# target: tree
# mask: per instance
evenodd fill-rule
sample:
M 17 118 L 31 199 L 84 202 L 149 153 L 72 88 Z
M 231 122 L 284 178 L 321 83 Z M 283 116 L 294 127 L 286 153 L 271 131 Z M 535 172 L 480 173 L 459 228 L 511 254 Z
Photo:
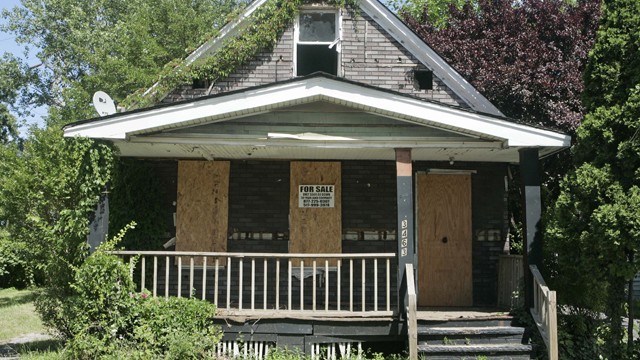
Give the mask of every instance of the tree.
M 403 14 L 414 19 L 419 23 L 423 23 L 427 22 L 437 28 L 441 28 L 446 27 L 449 19 L 451 8 L 461 9 L 467 2 L 473 6 L 477 5 L 477 1 L 473 0 L 390 0 L 386 2 L 396 13 Z
M 237 4 L 236 0 L 99 0 L 88 2 L 69 0 L 22 0 L 22 6 L 1 13 L 7 21 L 2 30 L 14 33 L 17 41 L 28 49 L 36 49 L 41 65 L 33 68 L 26 67 L 17 59 L 6 55 L 0 65 L 0 102 L 13 109 L 32 104 L 48 104 L 47 124 L 44 129 L 32 128 L 20 148 L 11 144 L 0 146 L 0 219 L 9 220 L 3 236 L 30 267 L 26 272 L 32 281 L 43 282 L 49 286 L 49 296 L 62 297 L 69 293 L 70 269 L 83 261 L 86 255 L 86 238 L 89 220 L 102 192 L 112 179 L 114 155 L 110 146 L 85 139 L 63 139 L 61 126 L 71 122 L 97 116 L 91 105 L 91 95 L 98 90 L 107 91 L 117 102 L 133 91 L 152 85 L 161 69 L 174 59 L 181 59 L 204 39 L 214 34 Z
M 443 27 L 405 12 L 404 19 L 412 29 L 452 65 L 507 116 L 536 125 L 550 126 L 568 131 L 574 130 L 582 120 L 583 110 L 580 95 L 584 87 L 581 75 L 586 63 L 586 56 L 592 45 L 599 14 L 599 0 L 582 0 L 571 6 L 562 0 L 527 0 L 516 2 L 509 0 L 480 0 L 476 3 L 467 1 L 461 9 L 452 6 L 447 24 Z
M 88 2 L 80 2 L 73 0 L 22 0 L 22 6 L 1 13 L 7 21 L 2 30 L 15 33 L 17 41 L 38 50 L 36 56 L 42 63 L 38 71 L 38 100 L 58 109 L 48 117 L 49 123 L 63 124 L 96 116 L 90 106 L 92 94 L 98 90 L 106 91 L 118 102 L 137 89 L 152 85 L 163 66 L 184 57 L 205 39 L 215 34 L 218 28 L 226 22 L 227 16 L 237 5 L 236 0 L 200 0 L 186 1 L 164 0 L 99 0 Z
M 585 67 L 587 54 L 593 43 L 599 15 L 599 0 L 580 0 L 572 4 L 564 0 L 527 0 L 514 2 L 510 0 L 479 0 L 466 2 L 460 8 L 455 0 L 450 3 L 448 20 L 444 26 L 432 21 L 430 16 L 416 17 L 414 11 L 401 14 L 409 26 L 428 44 L 442 56 L 507 116 L 535 126 L 552 127 L 572 134 L 583 118 L 584 109 L 580 98 L 584 85 L 581 75 Z M 520 188 L 518 183 L 517 168 L 512 168 L 509 189 L 510 232 L 509 237 L 512 250 L 518 252 L 522 249 L 521 224 L 517 219 L 521 219 Z M 558 185 L 570 162 L 570 157 L 563 153 L 545 161 L 544 198 L 553 201 L 559 193 Z M 432 8 L 426 5 L 422 13 L 429 14 Z
M 577 145 L 573 148 L 575 168 L 563 181 L 561 194 L 551 214 L 547 233 L 551 252 L 556 254 L 555 270 L 557 274 L 554 280 L 555 287 L 562 290 L 559 294 L 563 302 L 571 304 L 575 303 L 605 312 L 610 331 L 605 348 L 608 358 L 623 359 L 621 318 L 625 315 L 625 285 L 640 269 L 634 258 L 640 249 L 640 133 L 640 22 L 640 2 L 633 0 L 605 0 L 601 22 L 594 48 L 591 52 L 585 74 L 584 104 L 588 112 L 578 132 Z M 582 286 L 585 282 L 591 286 Z

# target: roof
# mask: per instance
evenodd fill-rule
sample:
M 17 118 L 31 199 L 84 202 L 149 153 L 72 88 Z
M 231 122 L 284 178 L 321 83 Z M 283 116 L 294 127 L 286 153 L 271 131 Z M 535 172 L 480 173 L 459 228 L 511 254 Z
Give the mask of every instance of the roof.
M 306 159 L 394 159 L 393 148 L 405 147 L 414 149 L 414 160 L 441 160 L 518 162 L 518 149 L 523 148 L 538 147 L 542 157 L 570 146 L 570 136 L 561 133 L 517 123 L 501 116 L 457 108 L 388 90 L 381 89 L 321 73 L 311 75 L 277 83 L 107 116 L 66 125 L 64 132 L 66 137 L 82 136 L 113 141 L 124 156 L 223 158 L 254 158 L 259 151 L 261 158 Z M 387 132 L 372 137 L 362 136 L 355 130 L 349 136 L 335 137 L 329 132 L 322 134 L 279 134 L 231 133 L 216 132 L 218 124 L 231 124 L 239 119 L 268 119 L 258 116 L 319 102 L 330 104 L 378 119 L 388 119 L 387 123 L 402 125 L 410 124 L 439 131 L 438 136 L 390 136 Z M 207 124 L 212 131 L 206 134 L 194 129 L 190 135 L 178 130 L 201 127 Z M 334 116 L 347 116 L 343 113 Z
M 438 78 L 463 100 L 471 109 L 495 115 L 503 115 L 500 111 L 439 55 L 430 47 L 392 12 L 378 0 L 360 0 L 359 4 L 362 12 L 366 13 L 419 61 L 433 72 L 436 77 Z M 188 65 L 201 58 L 215 54 L 223 45 L 227 38 L 237 36 L 249 22 L 251 15 L 269 0 L 254 0 L 240 15 L 221 29 L 218 36 L 206 41 L 185 59 L 183 64 Z M 151 92 L 158 86 L 158 82 L 144 93 L 146 94 Z

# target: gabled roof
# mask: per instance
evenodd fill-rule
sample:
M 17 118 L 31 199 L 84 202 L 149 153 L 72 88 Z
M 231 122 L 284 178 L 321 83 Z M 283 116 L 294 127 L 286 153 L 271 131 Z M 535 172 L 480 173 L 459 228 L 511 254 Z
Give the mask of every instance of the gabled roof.
M 468 105 L 473 110 L 499 116 L 503 115 L 500 111 L 441 57 L 410 29 L 394 14 L 377 0 L 360 0 L 359 4 L 362 12 L 366 13 L 418 60 L 428 68 Z M 224 43 L 225 39 L 238 35 L 247 24 L 252 14 L 269 0 L 254 0 L 237 18 L 223 27 L 218 36 L 209 40 L 200 46 L 184 60 L 184 64 L 188 65 L 203 57 L 212 56 Z M 157 84 L 147 90 L 148 94 L 155 88 Z
M 564 134 L 516 123 L 503 117 L 467 110 L 357 83 L 322 73 L 316 74 L 263 86 L 220 94 L 113 115 L 67 125 L 64 130 L 66 137 L 80 136 L 111 140 L 120 148 L 123 156 L 146 156 L 185 157 L 184 149 L 180 150 L 178 145 L 188 145 L 192 148 L 208 149 L 198 157 L 244 158 L 252 155 L 246 149 L 264 146 L 266 157 L 293 158 L 326 158 L 347 159 L 352 158 L 393 159 L 393 148 L 405 147 L 415 149 L 415 160 L 445 160 L 455 156 L 457 160 L 518 162 L 518 148 L 538 147 L 542 157 L 570 146 L 570 137 Z M 412 124 L 431 128 L 459 136 L 434 138 L 422 137 L 392 137 L 385 135 L 373 138 L 360 137 L 357 133 L 339 139 L 324 135 L 314 137 L 298 134 L 271 136 L 267 133 L 253 137 L 219 133 L 193 134 L 187 136 L 177 130 L 209 124 L 215 124 L 277 111 L 281 109 L 318 102 L 334 104 L 379 118 L 391 119 L 399 124 Z

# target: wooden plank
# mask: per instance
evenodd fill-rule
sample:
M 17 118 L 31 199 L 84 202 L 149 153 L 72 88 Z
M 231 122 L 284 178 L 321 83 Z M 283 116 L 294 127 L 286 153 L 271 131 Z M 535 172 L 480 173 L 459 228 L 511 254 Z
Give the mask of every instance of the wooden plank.
M 178 183 L 176 225 L 176 251 L 213 252 L 226 252 L 227 248 L 228 214 L 228 195 L 230 163 L 226 161 L 179 161 L 178 168 Z M 196 264 L 200 266 L 203 262 L 199 259 Z
M 342 253 L 342 221 L 341 190 L 341 162 L 296 162 L 291 162 L 290 169 L 290 232 L 289 253 L 315 253 L 319 254 L 326 253 Z M 299 185 L 334 185 L 334 208 L 300 208 L 298 203 Z M 331 266 L 335 266 L 336 261 L 331 261 Z M 293 263 L 298 266 L 299 262 L 297 260 Z
M 419 306 L 472 306 L 472 259 L 471 176 L 467 174 L 418 174 L 418 215 L 419 229 L 418 233 L 419 275 Z

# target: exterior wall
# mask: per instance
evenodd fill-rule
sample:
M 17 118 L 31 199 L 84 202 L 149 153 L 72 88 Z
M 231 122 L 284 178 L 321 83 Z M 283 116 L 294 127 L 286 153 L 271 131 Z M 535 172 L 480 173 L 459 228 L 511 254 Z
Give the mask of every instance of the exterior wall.
M 418 90 L 414 85 L 413 70 L 426 68 L 367 15 L 363 13 L 355 19 L 347 12 L 343 12 L 343 38 L 341 44 L 341 77 L 361 83 L 444 103 L 469 108 L 466 104 L 458 97 L 439 79 L 434 76 L 433 90 Z M 249 63 L 242 66 L 234 73 L 214 84 L 211 90 L 211 94 L 243 89 L 294 78 L 293 67 L 294 29 L 292 25 L 280 37 L 272 52 L 262 52 L 255 56 Z M 172 102 L 200 97 L 207 94 L 208 89 L 193 89 L 189 86 L 185 86 L 168 95 L 163 102 Z
M 229 239 L 227 244 L 229 252 L 286 253 L 288 248 L 289 161 L 232 161 L 230 178 Z M 369 252 L 377 253 L 398 251 L 395 239 L 396 209 L 395 163 L 387 161 L 342 161 L 343 201 L 343 253 Z M 508 230 L 507 194 L 505 188 L 506 164 L 484 163 L 456 163 L 452 166 L 444 162 L 415 162 L 413 171 L 424 171 L 428 169 L 455 169 L 476 170 L 472 177 L 473 263 L 473 301 L 475 306 L 491 306 L 496 304 L 498 262 Z M 148 161 L 154 169 L 154 176 L 161 176 L 166 186 L 167 200 L 167 233 L 174 237 L 173 216 L 177 176 L 176 161 Z M 396 270 L 392 270 L 392 283 L 395 283 Z

